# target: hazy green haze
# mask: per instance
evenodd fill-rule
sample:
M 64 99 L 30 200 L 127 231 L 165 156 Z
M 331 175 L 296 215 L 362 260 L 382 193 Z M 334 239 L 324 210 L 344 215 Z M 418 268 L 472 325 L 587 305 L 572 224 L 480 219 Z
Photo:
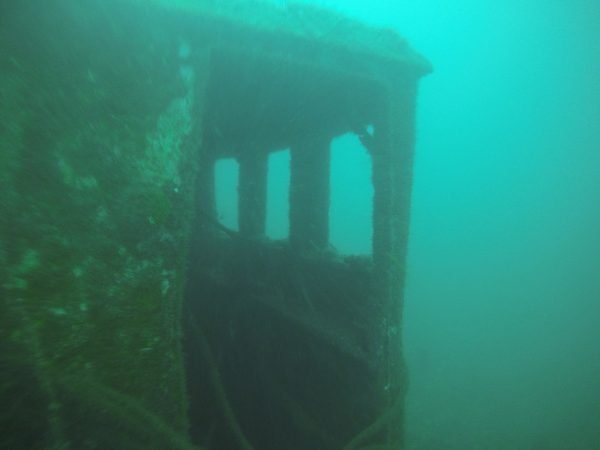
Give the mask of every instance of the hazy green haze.
M 405 322 L 406 351 L 411 370 L 408 417 L 410 449 L 600 449 L 600 1 L 512 0 L 501 2 L 466 0 L 357 1 L 339 0 L 324 3 L 370 23 L 397 28 L 421 52 L 433 62 L 436 72 L 422 81 L 420 94 L 417 150 L 408 269 Z M 343 250 L 353 251 L 354 221 L 337 219 L 345 225 L 337 227 L 332 216 L 332 239 Z M 336 171 L 333 182 L 344 178 Z
M 402 338 L 410 372 L 406 422 L 407 450 L 600 450 L 600 0 L 303 0 L 331 8 L 372 25 L 397 29 L 436 69 L 420 82 L 416 148 Z M 0 387 L 19 401 L 2 416 L 18 424 L 15 442 L 46 441 L 41 432 L 50 426 L 49 441 L 58 442 L 70 432 L 81 442 L 101 443 L 128 437 L 147 443 L 157 436 L 176 443 L 185 423 L 178 303 L 184 292 L 184 255 L 179 250 L 186 241 L 193 196 L 183 188 L 198 175 L 184 164 L 192 154 L 183 143 L 193 127 L 191 78 L 175 70 L 190 51 L 182 41 L 179 56 L 169 29 L 153 28 L 154 14 L 124 30 L 125 17 L 118 17 L 109 40 L 96 39 L 94 20 L 88 16 L 81 26 L 49 32 L 59 22 L 49 8 L 45 29 L 32 25 L 23 42 L 15 38 L 15 55 L 0 79 L 6 100 L 0 109 L 11 133 L 0 137 L 7 168 L 3 201 L 16 209 L 0 221 L 10 238 L 11 264 L 0 286 L 12 295 L 3 313 L 21 334 L 0 326 L 1 343 L 12 351 L 0 351 L 0 363 L 16 361 L 13 372 L 5 371 Z M 372 197 L 370 158 L 356 136 L 346 135 L 333 141 L 330 221 L 331 245 L 344 254 L 367 254 L 371 247 Z M 289 205 L 289 151 L 283 150 L 269 156 L 267 235 L 278 239 L 287 237 Z M 218 160 L 215 171 L 219 220 L 227 227 L 237 227 L 236 161 Z M 223 260 L 211 267 L 210 255 L 234 255 L 229 244 L 209 251 L 196 270 L 214 283 L 197 294 L 203 303 L 226 284 Z M 77 400 L 66 400 L 67 419 L 79 411 L 79 392 L 93 392 L 81 420 L 61 429 L 62 414 L 52 382 Z M 66 360 L 66 375 L 93 372 L 117 401 L 83 381 L 69 394 L 69 376 L 53 373 Z M 70 51 L 56 51 L 63 36 L 76 36 L 86 30 Z M 41 416 L 29 415 L 29 397 L 18 396 L 28 384 Z M 137 404 L 138 400 L 173 421 L 164 426 Z M 235 330 L 229 321 L 227 328 L 214 326 L 213 336 L 229 333 L 227 344 L 233 346 Z M 95 53 L 90 66 L 76 53 L 89 46 Z M 8 261 L 8 239 L 0 245 L 0 263 Z M 242 298 L 243 282 L 231 289 L 231 299 Z M 19 1 L 0 0 L 0 10 L 10 10 Z M 130 430 L 119 424 L 132 411 Z M 31 4 L 25 2 L 22 18 L 29 18 Z M 208 59 L 199 57 L 199 68 L 208 69 Z M 65 77 L 72 57 L 74 78 Z M 27 108 L 22 115 L 13 114 L 12 106 Z M 307 299 L 302 282 L 293 287 Z M 5 35 L 17 36 L 16 25 Z

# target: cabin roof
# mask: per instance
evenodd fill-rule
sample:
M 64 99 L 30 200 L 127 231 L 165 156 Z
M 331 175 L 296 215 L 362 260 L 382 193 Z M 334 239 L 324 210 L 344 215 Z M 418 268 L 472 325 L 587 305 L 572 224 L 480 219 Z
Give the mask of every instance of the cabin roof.
M 432 69 L 430 62 L 412 49 L 404 38 L 391 28 L 378 28 L 369 26 L 329 9 L 300 2 L 290 2 L 283 6 L 276 5 L 264 0 L 151 0 L 158 5 L 171 10 L 183 12 L 194 20 L 204 20 L 229 26 L 234 28 L 259 30 L 274 36 L 285 36 L 315 43 L 327 48 L 335 48 L 344 51 L 410 67 L 420 75 L 428 74 Z
M 252 148 L 270 151 L 286 148 L 313 135 L 333 137 L 363 129 L 370 124 L 390 92 L 400 89 L 432 70 L 429 62 L 411 49 L 405 40 L 394 30 L 373 28 L 324 8 L 299 3 L 277 6 L 264 0 L 151 0 L 171 18 L 173 29 L 190 48 L 193 55 L 209 54 L 209 78 L 206 113 L 204 117 L 204 142 L 221 155 L 238 155 Z

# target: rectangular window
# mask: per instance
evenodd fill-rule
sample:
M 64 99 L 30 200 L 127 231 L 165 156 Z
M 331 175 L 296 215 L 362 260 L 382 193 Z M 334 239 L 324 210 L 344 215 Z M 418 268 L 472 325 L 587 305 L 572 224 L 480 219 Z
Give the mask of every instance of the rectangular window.
M 286 239 L 289 235 L 289 197 L 290 175 L 290 149 L 269 154 L 268 167 L 266 235 L 272 239 Z
M 330 244 L 342 254 L 370 255 L 372 251 L 373 186 L 371 181 L 372 163 L 368 152 L 355 135 L 347 134 L 333 140 L 331 150 L 331 171 L 330 226 Z

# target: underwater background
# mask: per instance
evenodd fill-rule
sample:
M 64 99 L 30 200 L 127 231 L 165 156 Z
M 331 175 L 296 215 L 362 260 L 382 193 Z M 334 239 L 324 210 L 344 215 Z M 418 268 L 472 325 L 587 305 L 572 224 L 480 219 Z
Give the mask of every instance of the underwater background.
M 434 71 L 419 83 L 416 150 L 402 333 L 409 374 L 406 404 L 406 448 L 412 450 L 594 450 L 600 447 L 600 2 L 592 0 L 508 0 L 504 2 L 422 0 L 305 0 L 307 4 L 327 7 L 373 26 L 394 28 L 433 63 Z M 78 428 L 102 433 L 95 420 L 44 425 L 45 417 L 61 416 L 59 404 L 71 412 L 98 410 L 106 426 L 129 424 L 149 447 L 159 438 L 188 449 L 178 433 L 186 428 L 178 320 L 185 256 L 180 244 L 186 240 L 191 213 L 178 216 L 173 211 L 190 211 L 189 193 L 182 189 L 195 175 L 182 144 L 192 128 L 191 78 L 182 64 L 191 50 L 166 31 L 137 24 L 128 29 L 115 25 L 116 42 L 127 41 L 131 48 L 111 48 L 112 39 L 90 40 L 99 24 L 89 17 L 79 26 L 53 36 L 47 28 L 33 29 L 21 40 L 0 42 L 0 49 L 17 49 L 10 58 L 0 55 L 3 133 L 0 137 L 2 170 L 0 266 L 5 309 L 0 334 L 2 394 L 19 400 L 2 414 L 2 420 L 18 417 L 17 439 L 4 442 L 43 442 L 35 433 L 78 435 L 80 448 L 94 448 L 103 438 L 80 436 Z M 373 189 L 370 158 L 355 135 L 336 138 L 332 146 L 330 245 L 343 255 L 368 255 L 371 251 Z M 277 240 L 288 236 L 290 151 L 280 151 L 269 156 L 267 235 Z M 218 218 L 228 229 L 237 230 L 237 165 L 232 159 L 221 159 L 215 167 Z M 48 49 L 68 36 L 75 53 L 45 53 L 34 45 L 50 37 Z M 92 41 L 96 67 L 86 68 L 86 50 Z M 12 40 L 21 24 L 5 24 L 5 35 Z M 6 1 L 0 12 L 18 10 L 18 2 Z M 73 375 L 93 370 L 96 381 Z M 84 5 L 68 17 L 86 17 Z M 152 405 L 160 420 L 139 405 Z M 118 385 L 130 398 L 107 389 Z M 34 11 L 38 5 L 30 0 L 23 11 Z M 127 63 L 115 71 L 112 64 L 121 58 Z M 270 1 L 283 7 L 296 2 Z M 87 36 L 78 47 L 77 33 Z M 123 442 L 134 438 L 123 430 Z M 49 71 L 36 71 L 36 62 Z M 31 419 L 32 429 L 21 418 Z
M 405 345 L 410 371 L 407 434 L 410 449 L 600 449 L 600 1 L 512 0 L 501 2 L 419 0 L 395 1 L 340 1 L 328 3 L 368 22 L 393 26 L 434 63 L 434 73 L 422 80 L 418 105 L 418 126 L 405 310 Z M 337 229 L 340 248 L 354 233 L 348 221 L 345 229 Z

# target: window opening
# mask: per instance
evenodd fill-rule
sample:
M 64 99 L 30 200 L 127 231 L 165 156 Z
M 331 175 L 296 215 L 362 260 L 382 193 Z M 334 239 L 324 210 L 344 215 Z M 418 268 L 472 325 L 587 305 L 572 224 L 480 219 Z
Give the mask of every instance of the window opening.
M 266 236 L 272 239 L 286 239 L 289 235 L 289 197 L 290 175 L 290 149 L 270 153 L 268 163 L 267 196 L 267 205 Z
M 331 148 L 331 191 L 329 219 L 330 223 L 330 244 L 342 254 L 353 254 L 368 255 L 372 253 L 373 188 L 371 180 L 372 162 L 369 154 L 356 135 L 352 134 L 346 134 L 333 140 Z

